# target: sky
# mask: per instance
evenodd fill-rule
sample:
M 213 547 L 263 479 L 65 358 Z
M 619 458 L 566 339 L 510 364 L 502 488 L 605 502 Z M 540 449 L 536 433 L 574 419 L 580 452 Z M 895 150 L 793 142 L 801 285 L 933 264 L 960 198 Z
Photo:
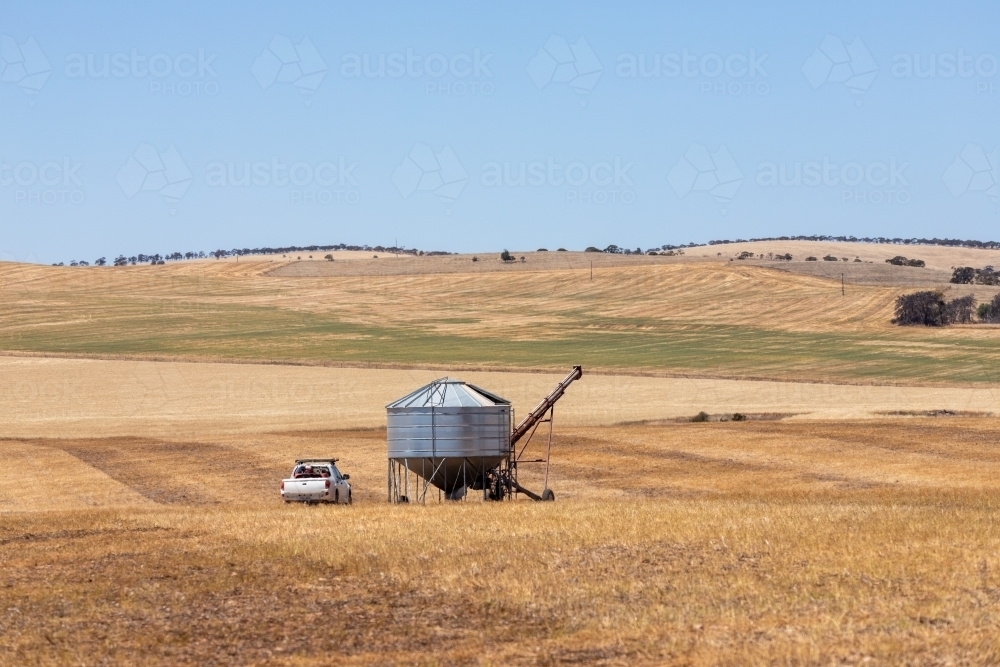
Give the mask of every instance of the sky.
M 1000 143 L 1000 3 L 770 3 L 763 9 L 752 3 L 337 3 L 113 3 L 4 3 L 0 15 L 0 260 L 53 262 L 118 256 L 267 246 L 361 244 L 457 251 L 620 245 L 631 249 L 724 239 L 810 234 L 998 239 L 997 147 Z

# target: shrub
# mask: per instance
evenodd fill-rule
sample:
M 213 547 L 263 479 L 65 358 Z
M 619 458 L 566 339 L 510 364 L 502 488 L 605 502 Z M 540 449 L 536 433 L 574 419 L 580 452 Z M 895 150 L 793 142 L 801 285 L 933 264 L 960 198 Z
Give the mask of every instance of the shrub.
M 816 257 L 812 256 L 808 257 L 807 257 L 805 261 L 818 261 L 818 259 Z
M 472 262 L 478 262 L 478 258 L 477 256 L 473 256 L 472 258 Z
M 515 261 L 515 259 L 509 252 L 509 251 L 505 249 L 502 252 L 500 256 L 501 261 L 506 263 Z
M 732 416 L 732 421 L 743 421 L 747 420 L 747 417 L 741 413 L 734 413 Z
M 590 246 L 586 248 L 584 252 L 593 252 L 597 253 L 598 252 L 602 252 L 598 248 L 591 246 Z
M 328 254 L 324 256 L 324 259 L 328 261 L 334 261 L 334 256 L 333 258 L 332 254 Z
M 709 420 L 709 416 L 705 411 L 700 411 L 698 414 L 691 418 L 690 422 L 706 422 Z
M 558 247 L 557 252 L 565 252 L 568 251 L 564 248 L 559 248 Z
M 792 261 L 793 257 L 790 253 L 787 253 L 783 255 L 776 255 L 775 258 L 776 259 L 780 261 Z
M 823 257 L 824 262 L 825 261 L 831 261 L 835 262 L 840 260 L 836 257 L 831 255 L 827 255 Z
M 536 251 L 539 252 L 547 252 L 549 251 L 545 248 L 540 248 Z

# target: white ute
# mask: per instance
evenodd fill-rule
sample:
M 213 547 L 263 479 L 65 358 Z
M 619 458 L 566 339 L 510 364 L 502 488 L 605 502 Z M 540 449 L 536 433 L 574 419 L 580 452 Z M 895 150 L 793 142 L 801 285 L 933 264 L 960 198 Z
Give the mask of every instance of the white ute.
M 284 502 L 327 503 L 349 504 L 352 502 L 351 487 L 348 481 L 350 476 L 342 474 L 335 465 L 338 459 L 304 459 L 296 461 L 291 477 L 281 482 L 281 495 Z

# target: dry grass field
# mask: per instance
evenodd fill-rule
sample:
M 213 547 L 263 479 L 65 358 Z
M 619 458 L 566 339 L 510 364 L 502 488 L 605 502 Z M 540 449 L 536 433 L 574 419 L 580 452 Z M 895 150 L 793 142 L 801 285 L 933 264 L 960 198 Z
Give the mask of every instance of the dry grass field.
M 7 664 L 496 664 L 991 664 L 1000 660 L 1000 535 L 995 520 L 1000 494 L 999 430 L 994 419 L 922 418 L 879 422 L 739 422 L 559 429 L 552 485 L 559 498 L 554 504 L 468 502 L 399 507 L 384 503 L 384 430 L 298 431 L 182 439 L 147 437 L 7 440 L 0 443 L 0 663 Z M 275 486 L 296 454 L 338 452 L 356 487 L 355 505 L 334 507 L 283 506 Z M 56 489 L 53 494 L 39 492 L 43 479 Z
M 899 329 L 888 324 L 895 295 L 918 286 L 937 286 L 952 264 L 992 264 L 987 252 L 877 246 L 850 249 L 872 263 L 841 263 L 848 288 L 822 263 L 729 262 L 734 245 L 672 258 L 534 252 L 513 266 L 462 256 L 420 258 L 337 255 L 335 262 L 265 258 L 109 269 L 0 265 L 0 665 L 636 665 L 1000 665 L 1000 402 L 998 328 Z M 586 369 L 556 408 L 550 503 L 466 501 L 404 505 L 386 503 L 385 404 L 435 377 L 456 375 L 510 398 L 523 416 L 573 364 Z M 277 486 L 298 456 L 333 456 L 352 477 L 353 506 L 311 507 L 281 504 Z M 927 272 L 883 265 L 895 253 L 927 259 Z M 756 244 L 757 252 L 823 253 L 819 246 Z M 541 488 L 540 467 L 519 474 L 527 488 Z M 714 421 L 691 423 L 698 410 Z
M 9 437 L 75 438 L 81 435 L 113 437 L 141 434 L 159 437 L 205 433 L 250 433 L 280 429 L 371 428 L 385 426 L 385 405 L 429 381 L 450 374 L 445 370 L 341 368 L 247 364 L 130 361 L 0 356 L 0 433 Z M 558 404 L 558 425 L 607 426 L 689 417 L 703 411 L 713 414 L 740 413 L 780 413 L 796 419 L 880 419 L 887 413 L 950 411 L 956 413 L 1000 414 L 1000 389 L 994 385 L 947 387 L 855 385 L 591 374 L 588 369 L 585 382 L 577 383 Z M 517 415 L 525 415 L 565 374 L 458 371 L 451 374 L 494 391 L 513 401 Z
M 1000 357 L 994 326 L 965 326 L 938 330 L 894 328 L 890 323 L 895 297 L 913 287 L 915 269 L 900 267 L 898 285 L 884 275 L 872 284 L 852 284 L 842 296 L 839 278 L 796 274 L 806 262 L 772 266 L 694 257 L 694 251 L 681 258 L 610 256 L 597 253 L 529 253 L 525 263 L 505 266 L 494 259 L 473 263 L 469 256 L 288 262 L 195 262 L 153 266 L 87 269 L 0 264 L 0 350 L 81 356 L 429 367 L 544 369 L 554 371 L 574 363 L 608 371 L 835 382 L 934 384 L 992 383 L 1000 379 Z M 977 288 L 980 298 L 992 297 L 989 288 Z M 892 247 L 875 246 L 881 254 L 893 253 Z

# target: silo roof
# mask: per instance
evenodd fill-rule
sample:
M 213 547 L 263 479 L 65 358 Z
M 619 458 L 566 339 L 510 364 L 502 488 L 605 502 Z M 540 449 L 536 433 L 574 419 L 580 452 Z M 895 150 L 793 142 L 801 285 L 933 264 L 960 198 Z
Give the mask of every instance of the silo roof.
M 424 386 L 385 407 L 390 408 L 433 407 L 479 407 L 497 405 L 509 405 L 510 401 L 485 390 L 457 379 L 444 377 L 436 380 Z

